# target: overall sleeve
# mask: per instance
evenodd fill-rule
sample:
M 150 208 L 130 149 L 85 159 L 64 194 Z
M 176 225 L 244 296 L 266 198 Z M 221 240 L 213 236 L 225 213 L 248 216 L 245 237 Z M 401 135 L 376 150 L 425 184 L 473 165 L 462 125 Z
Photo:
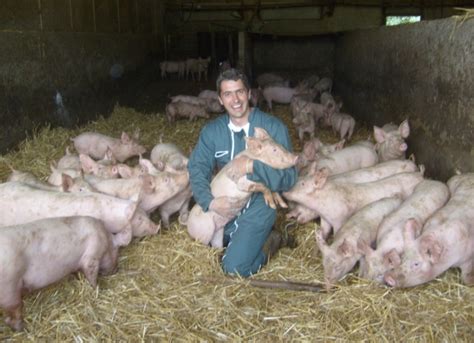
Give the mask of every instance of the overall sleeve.
M 188 169 L 190 177 L 190 183 L 195 201 L 201 206 L 204 211 L 207 211 L 210 203 L 213 199 L 210 187 L 210 184 L 212 176 L 212 172 L 215 166 L 214 148 L 212 134 L 208 128 L 204 128 L 200 134 L 198 142 L 191 155 L 188 164 Z
M 247 174 L 247 178 L 252 181 L 263 183 L 273 192 L 277 192 L 288 191 L 296 183 L 297 177 L 297 172 L 295 167 L 284 169 L 275 169 L 258 160 L 254 160 L 253 167 L 253 174 Z M 280 144 L 289 151 L 293 152 L 291 142 L 287 128 L 282 124 L 277 127 L 272 137 L 276 142 Z

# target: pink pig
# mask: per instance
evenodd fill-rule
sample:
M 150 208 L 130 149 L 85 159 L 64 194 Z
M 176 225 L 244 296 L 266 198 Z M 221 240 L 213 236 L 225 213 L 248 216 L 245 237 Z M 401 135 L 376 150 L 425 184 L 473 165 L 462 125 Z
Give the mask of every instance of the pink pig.
M 89 217 L 56 217 L 30 222 L 26 224 L 2 227 L 0 231 L 0 244 L 2 248 L 0 252 L 0 307 L 4 309 L 7 325 L 17 331 L 23 329 L 22 310 L 22 294 L 31 291 L 43 288 L 60 280 L 69 274 L 81 271 L 92 286 L 96 287 L 98 273 L 105 274 L 115 273 L 117 266 L 118 248 L 113 236 L 104 227 L 102 221 Z
M 137 156 L 146 152 L 146 149 L 138 143 L 139 134 L 138 131 L 131 137 L 123 131 L 120 139 L 113 138 L 96 132 L 85 132 L 70 140 L 74 141 L 74 146 L 78 153 L 88 155 L 97 160 L 105 158 L 108 148 L 112 151 L 113 156 L 120 162 L 123 162 L 133 156 Z
M 430 216 L 447 202 L 449 197 L 449 192 L 448 188 L 444 183 L 433 180 L 424 180 L 415 187 L 413 192 L 402 204 L 398 209 L 386 217 L 380 225 L 377 233 L 376 250 L 371 248 L 371 242 L 363 241 L 359 242 L 359 247 L 365 256 L 364 262 L 360 272 L 361 276 L 382 283 L 383 279 L 384 273 L 400 264 L 400 256 L 404 251 L 403 229 L 406 222 L 409 218 L 415 218 L 420 223 L 424 223 Z
M 358 241 L 363 240 L 369 242 L 375 242 L 378 227 L 380 223 L 386 216 L 397 208 L 403 201 L 397 197 L 387 197 L 369 204 L 362 208 L 349 218 L 339 231 L 335 234 L 332 244 L 329 246 L 324 239 L 320 230 L 316 234 L 316 240 L 319 248 L 323 256 L 323 263 L 325 279 L 328 286 L 339 280 L 350 271 L 363 256 L 358 249 Z
M 324 238 L 327 239 L 332 227 L 335 234 L 338 231 L 348 218 L 358 210 L 368 204 L 386 197 L 396 196 L 400 195 L 404 199 L 410 195 L 417 184 L 423 180 L 423 176 L 419 173 L 401 173 L 373 182 L 359 184 L 347 183 L 341 183 L 327 180 L 329 175 L 327 169 L 317 171 L 314 175 L 309 175 L 299 179 L 293 188 L 283 194 L 288 200 L 296 202 L 305 206 L 319 214 L 321 218 L 321 228 Z
M 408 120 L 404 120 L 399 127 L 393 124 L 387 124 L 380 128 L 374 125 L 374 136 L 377 143 L 376 148 L 381 162 L 394 159 L 405 159 L 405 153 L 408 147 L 404 140 L 410 135 L 410 129 Z
M 393 287 L 412 287 L 432 280 L 450 268 L 458 266 L 461 270 L 463 282 L 468 285 L 474 285 L 474 173 L 452 177 L 447 183 L 455 190 L 446 205 L 441 208 L 430 217 L 423 227 L 421 235 L 417 236 L 416 232 L 420 230 L 421 223 L 414 219 L 408 220 L 405 227 L 404 236 L 405 246 L 400 265 L 393 270 L 386 273 L 384 277 L 386 284 Z M 453 183 L 457 186 L 452 187 Z

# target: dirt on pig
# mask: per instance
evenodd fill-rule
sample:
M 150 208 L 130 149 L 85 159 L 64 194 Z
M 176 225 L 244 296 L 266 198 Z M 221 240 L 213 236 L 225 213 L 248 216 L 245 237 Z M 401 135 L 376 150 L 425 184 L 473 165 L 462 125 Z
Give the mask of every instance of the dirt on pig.
M 93 289 L 83 277 L 68 277 L 54 285 L 26 296 L 23 310 L 26 326 L 25 332 L 14 333 L 0 322 L 0 340 L 23 341 L 72 341 L 118 340 L 129 341 L 338 341 L 419 341 L 424 342 L 441 341 L 469 342 L 472 338 L 474 290 L 462 284 L 458 270 L 451 270 L 430 283 L 408 290 L 393 290 L 358 278 L 356 270 L 347 275 L 334 289 L 326 293 L 251 287 L 246 280 L 232 278 L 236 283 L 228 284 L 230 277 L 224 276 L 218 262 L 223 250 L 210 248 L 192 240 L 184 227 L 173 217 L 170 229 L 161 231 L 158 235 L 135 240 L 119 252 L 119 271 L 113 275 L 100 277 L 98 289 Z M 169 126 L 164 114 L 167 95 L 186 94 L 193 95 L 204 89 L 215 89 L 213 82 L 201 83 L 174 80 L 164 81 L 151 82 L 120 99 L 111 112 L 105 112 L 85 125 L 71 129 L 47 126 L 35 130 L 13 150 L 0 158 L 0 180 L 5 181 L 12 168 L 30 172 L 43 179 L 50 173 L 49 164 L 62 156 L 72 137 L 86 131 L 95 131 L 119 138 L 122 131 L 131 133 L 140 128 L 140 140 L 149 153 L 162 136 L 163 142 L 176 143 L 187 155 L 195 145 L 200 131 L 207 120 L 199 117 L 196 121 L 178 120 Z M 278 210 L 277 229 L 296 238 L 296 249 L 283 248 L 251 279 L 285 281 L 318 284 L 325 280 L 320 255 L 315 253 L 314 229 L 319 225 L 315 222 L 303 225 L 285 220 L 285 209 Z M 292 124 L 288 106 L 276 105 L 272 112 L 288 125 L 295 151 L 302 151 L 296 131 Z M 338 142 L 338 137 L 330 129 L 320 129 L 315 135 L 328 143 Z M 372 131 L 357 124 L 352 141 L 368 138 Z M 136 158 L 127 163 L 136 163 Z

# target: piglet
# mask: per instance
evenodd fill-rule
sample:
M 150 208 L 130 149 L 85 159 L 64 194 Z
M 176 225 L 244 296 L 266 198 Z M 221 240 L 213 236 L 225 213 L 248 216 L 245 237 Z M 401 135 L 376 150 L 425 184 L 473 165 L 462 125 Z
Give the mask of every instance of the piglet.
M 295 165 L 297 161 L 297 156 L 289 152 L 282 146 L 275 142 L 263 128 L 255 127 L 255 137 L 245 137 L 247 148 L 237 155 L 235 159 L 226 164 L 213 179 L 210 186 L 212 194 L 215 198 L 220 197 L 228 197 L 234 199 L 234 204 L 236 211 L 236 215 L 240 211 L 250 198 L 253 192 L 263 192 L 267 201 L 271 198 L 273 200 L 270 190 L 263 185 L 247 179 L 246 173 L 242 174 L 235 170 L 233 162 L 240 156 L 245 156 L 251 159 L 260 161 L 274 168 L 279 169 L 289 168 Z M 187 220 L 187 229 L 191 237 L 206 245 L 210 244 L 214 247 L 223 247 L 224 225 L 233 218 L 224 218 L 211 210 L 204 212 L 200 205 L 196 204 L 192 209 Z M 275 208 L 274 202 L 271 206 Z
M 113 138 L 96 132 L 85 132 L 72 139 L 74 146 L 78 153 L 88 155 L 97 160 L 104 158 L 108 149 L 112 151 L 113 155 L 119 162 L 123 162 L 132 156 L 136 156 L 145 153 L 146 149 L 138 143 L 139 136 L 138 131 L 131 137 L 123 131 L 120 139 Z
M 179 118 L 189 118 L 190 121 L 192 121 L 199 117 L 208 119 L 209 115 L 206 110 L 204 105 L 197 105 L 180 101 L 175 102 L 171 102 L 166 106 L 165 111 L 167 118 L 170 124 Z
M 474 286 L 474 172 L 461 176 L 455 176 L 448 180 L 448 184 L 456 184 L 455 190 L 446 205 L 442 207 L 432 215 L 422 228 L 422 233 L 418 237 L 417 233 L 420 229 L 421 223 L 414 219 L 407 220 L 403 237 L 405 246 L 399 267 L 385 273 L 384 278 L 385 283 L 393 287 L 410 287 L 425 283 L 432 280 L 450 268 L 458 266 L 461 270 L 463 283 Z
M 422 224 L 436 211 L 443 206 L 448 201 L 449 195 L 448 187 L 443 182 L 432 180 L 424 180 L 415 187 L 413 192 L 402 204 L 398 209 L 386 217 L 380 225 L 377 232 L 376 249 L 372 249 L 371 242 L 360 240 L 359 247 L 361 251 L 365 256 L 363 265 L 360 271 L 362 277 L 382 283 L 385 272 L 399 265 L 400 261 L 400 256 L 404 250 L 403 229 L 408 218 L 416 218 L 417 221 Z
M 386 124 L 381 128 L 374 125 L 374 137 L 377 143 L 376 148 L 381 162 L 394 159 L 405 159 L 405 154 L 408 147 L 404 140 L 410 135 L 410 129 L 408 120 L 404 120 L 398 127 L 393 124 Z
M 5 322 L 14 330 L 22 330 L 24 326 L 22 316 L 22 294 L 46 287 L 77 271 L 81 271 L 92 286 L 97 287 L 97 278 L 99 273 L 106 275 L 115 272 L 117 267 L 118 248 L 111 233 L 107 231 L 101 221 L 90 217 L 73 216 L 43 219 L 19 225 L 7 226 L 0 229 L 0 275 L 0 306 L 5 312 Z
M 163 171 L 167 165 L 176 170 L 183 170 L 187 168 L 188 159 L 180 148 L 176 144 L 172 143 L 160 143 L 155 145 L 151 152 L 150 157 L 151 162 L 158 168 L 156 169 Z
M 339 280 L 351 270 L 363 255 L 358 251 L 358 241 L 361 239 L 368 242 L 375 242 L 378 226 L 385 216 L 394 211 L 403 201 L 398 197 L 387 197 L 369 204 L 362 208 L 349 218 L 347 221 L 335 235 L 332 244 L 329 246 L 324 239 L 321 231 L 316 231 L 316 242 L 323 256 L 323 264 L 326 284 L 329 286 Z

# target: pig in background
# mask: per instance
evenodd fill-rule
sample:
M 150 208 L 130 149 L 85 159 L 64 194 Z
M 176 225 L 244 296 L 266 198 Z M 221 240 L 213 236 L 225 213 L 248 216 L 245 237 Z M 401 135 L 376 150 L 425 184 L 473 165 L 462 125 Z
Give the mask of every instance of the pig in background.
M 376 143 L 376 149 L 381 162 L 394 159 L 405 159 L 406 151 L 408 147 L 405 140 L 410 134 L 410 127 L 407 118 L 398 127 L 392 123 L 384 125 L 382 128 L 374 126 L 374 136 Z
M 113 138 L 96 132 L 85 132 L 72 139 L 76 152 L 88 155 L 96 160 L 104 159 L 109 148 L 111 150 L 113 155 L 119 162 L 123 162 L 129 158 L 135 156 L 145 153 L 146 149 L 138 143 L 139 133 L 137 130 L 131 138 L 126 132 L 123 131 L 120 139 Z
M 92 287 L 96 287 L 98 274 L 108 275 L 115 272 L 117 268 L 118 246 L 112 234 L 107 231 L 101 221 L 90 217 L 76 217 L 61 217 L 44 219 L 23 224 L 3 227 L 0 230 L 0 244 L 2 248 L 0 252 L 0 307 L 5 311 L 5 323 L 14 330 L 18 331 L 23 329 L 22 309 L 23 305 L 22 294 L 46 287 L 62 279 L 68 275 L 79 271 L 83 273 Z
M 453 190 L 450 200 L 429 218 L 424 225 L 414 218 L 407 221 L 403 237 L 405 246 L 399 266 L 384 275 L 384 280 L 387 285 L 394 287 L 410 287 L 429 282 L 450 268 L 460 267 L 463 282 L 468 285 L 474 285 L 474 172 L 465 175 L 453 176 L 448 182 L 448 187 Z M 417 234 L 421 229 L 421 235 Z

